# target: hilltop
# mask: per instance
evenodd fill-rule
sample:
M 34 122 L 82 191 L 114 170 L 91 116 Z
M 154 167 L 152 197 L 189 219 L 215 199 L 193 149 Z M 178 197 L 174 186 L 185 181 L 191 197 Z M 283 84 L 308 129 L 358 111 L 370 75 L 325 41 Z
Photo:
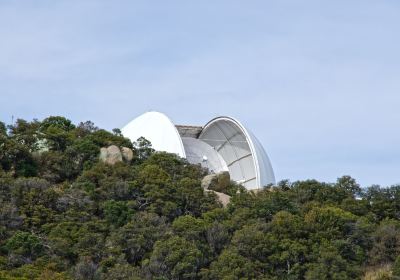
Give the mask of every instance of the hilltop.
M 233 182 L 218 190 L 231 196 L 230 203 L 224 208 L 213 192 L 205 192 L 200 183 L 208 171 L 172 154 L 154 152 L 149 141 L 142 138 L 133 143 L 122 136 L 118 128 L 110 132 L 97 128 L 91 121 L 76 125 L 64 117 L 50 117 L 40 121 L 18 120 L 10 127 L 0 122 L 0 279 L 399 279 L 400 273 L 400 185 L 385 187 L 376 186 L 362 187 L 351 176 L 343 176 L 333 183 L 326 183 L 313 180 L 292 182 L 282 181 L 275 186 L 268 186 L 257 192 L 249 192 Z M 100 160 L 100 149 L 111 145 L 132 150 L 132 158 L 108 164 Z

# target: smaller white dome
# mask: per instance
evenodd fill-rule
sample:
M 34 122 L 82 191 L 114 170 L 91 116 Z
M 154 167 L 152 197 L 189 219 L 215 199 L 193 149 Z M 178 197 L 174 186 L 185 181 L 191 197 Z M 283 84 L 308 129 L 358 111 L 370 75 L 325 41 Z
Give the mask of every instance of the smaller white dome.
M 169 118 L 165 114 L 158 112 L 147 112 L 133 120 L 121 129 L 122 134 L 132 141 L 136 141 L 138 138 L 143 137 L 150 141 L 154 149 L 158 151 L 163 151 L 176 154 L 185 159 L 186 155 L 181 138 L 175 126 Z

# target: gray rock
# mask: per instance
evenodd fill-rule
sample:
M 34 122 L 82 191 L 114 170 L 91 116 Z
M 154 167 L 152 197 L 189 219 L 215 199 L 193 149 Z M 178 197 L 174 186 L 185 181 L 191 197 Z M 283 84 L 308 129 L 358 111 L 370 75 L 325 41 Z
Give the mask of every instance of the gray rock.
M 113 165 L 118 162 L 122 162 L 122 154 L 119 148 L 120 147 L 114 146 L 116 145 L 112 145 L 106 148 L 101 148 L 100 153 L 100 160 L 108 164 Z
M 211 174 L 206 176 L 202 179 L 201 184 L 201 185 L 204 189 L 208 189 L 211 185 L 216 179 L 217 174 Z
M 115 145 L 112 145 L 107 148 L 108 155 L 107 156 L 107 160 L 106 162 L 112 165 L 118 162 L 122 162 L 122 154 L 119 148 Z
M 232 198 L 228 195 L 223 193 L 210 190 L 206 190 L 206 192 L 211 192 L 216 194 L 218 198 L 218 199 L 224 207 L 226 207 L 230 201 L 230 198 Z
M 130 162 L 131 162 L 134 156 L 132 149 L 126 147 L 122 147 L 121 150 L 122 156 L 125 161 L 129 163 Z
M 229 172 L 226 171 L 215 174 L 212 174 L 205 176 L 202 180 L 201 184 L 204 189 L 208 189 L 212 190 L 217 191 L 225 190 L 228 186 L 230 183 L 230 177 Z
M 227 204 L 228 204 L 230 200 L 230 196 L 219 191 L 223 190 L 222 191 L 226 189 L 230 183 L 230 177 L 229 173 L 225 171 L 220 173 L 207 175 L 202 180 L 201 185 L 207 193 L 208 192 L 212 192 L 216 194 L 218 198 L 218 199 L 222 204 L 225 208 Z
M 108 152 L 106 147 L 102 147 L 100 150 L 100 155 L 99 157 L 101 161 L 105 162 L 107 159 Z

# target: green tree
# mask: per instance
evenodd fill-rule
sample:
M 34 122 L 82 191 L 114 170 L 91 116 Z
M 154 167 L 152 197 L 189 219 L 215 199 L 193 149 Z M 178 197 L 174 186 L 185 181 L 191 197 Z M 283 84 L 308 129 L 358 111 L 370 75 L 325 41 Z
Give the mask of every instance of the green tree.
M 18 264 L 21 260 L 24 263 L 29 263 L 36 258 L 44 253 L 44 247 L 40 239 L 35 235 L 29 232 L 17 231 L 12 237 L 8 239 L 5 245 L 5 248 L 9 255 L 10 259 L 16 259 Z
M 50 116 L 42 121 L 40 128 L 43 132 L 44 131 L 51 127 L 57 128 L 64 131 L 69 131 L 75 128 L 75 125 L 72 124 L 72 122 L 64 117 L 58 116 Z
M 353 195 L 353 197 L 358 196 L 360 195 L 362 191 L 360 186 L 356 181 L 355 179 L 349 176 L 343 176 L 339 178 L 338 177 L 336 184 L 336 186 L 343 189 Z
M 109 255 L 113 256 L 113 258 L 117 258 L 121 255 L 123 255 L 125 260 L 130 264 L 138 265 L 146 255 L 148 255 L 151 251 L 155 242 L 160 239 L 165 235 L 168 228 L 165 218 L 152 213 L 138 212 L 132 218 L 132 220 L 122 227 L 113 232 L 107 239 L 107 251 Z
M 126 202 L 121 201 L 109 200 L 104 203 L 104 214 L 105 218 L 109 224 L 116 225 L 114 226 L 119 227 L 125 224 L 129 219 L 133 213 L 132 209 L 129 209 Z
M 0 121 L 0 135 L 5 136 L 7 135 L 7 128 L 5 124 L 5 123 Z
M 314 250 L 315 261 L 307 265 L 307 271 L 305 275 L 305 279 L 329 279 L 336 280 L 355 279 L 359 273 L 356 268 L 352 264 L 347 262 L 346 259 L 342 258 L 336 248 L 333 246 L 325 243 Z
M 373 264 L 378 264 L 389 263 L 395 261 L 396 256 L 400 255 L 400 221 L 387 219 L 381 222 L 375 231 L 372 235 L 373 239 L 373 247 L 370 252 L 370 262 Z
M 260 276 L 257 272 L 257 266 L 253 262 L 242 256 L 234 249 L 229 249 L 222 251 L 217 260 L 212 263 L 211 264 L 209 269 L 204 269 L 201 274 L 202 274 L 202 279 L 222 279 L 226 280 L 231 279 L 256 279 Z
M 138 139 L 133 144 L 137 157 L 138 160 L 142 162 L 147 159 L 153 154 L 155 150 L 153 149 L 151 144 L 150 141 L 149 141 L 143 137 L 141 137 Z
M 150 276 L 156 278 L 162 276 L 168 279 L 195 279 L 202 263 L 202 256 L 201 251 L 198 250 L 194 244 L 181 237 L 175 236 L 162 241 L 156 241 L 152 254 L 146 266 L 147 266 Z

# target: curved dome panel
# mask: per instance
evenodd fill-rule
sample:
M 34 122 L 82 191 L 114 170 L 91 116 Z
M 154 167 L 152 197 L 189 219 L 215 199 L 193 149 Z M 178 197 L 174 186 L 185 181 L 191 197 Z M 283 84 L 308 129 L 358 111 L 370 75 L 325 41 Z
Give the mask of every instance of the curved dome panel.
M 189 163 L 196 164 L 201 164 L 201 166 L 208 169 L 212 173 L 217 173 L 225 171 L 229 171 L 227 166 L 224 160 L 220 154 L 214 150 L 215 149 L 203 141 L 195 138 L 186 137 L 182 137 L 183 142 L 187 159 Z
M 227 117 L 218 117 L 206 124 L 198 138 L 214 148 L 222 157 L 226 162 L 232 180 L 242 184 L 248 189 L 256 189 L 275 182 L 274 174 L 268 156 L 259 142 L 240 122 L 233 118 Z
M 260 185 L 258 186 L 265 186 L 270 184 L 274 184 L 276 183 L 272 165 L 266 152 L 261 144 L 251 131 L 247 130 L 247 132 L 250 137 L 251 141 L 253 144 L 255 152 L 254 155 L 257 157 L 256 162 L 258 162 L 259 175 L 260 181 Z
M 148 112 L 136 118 L 125 126 L 122 130 L 122 134 L 133 142 L 139 138 L 144 137 L 151 142 L 153 148 L 158 151 L 163 151 L 176 154 L 185 158 L 186 156 L 182 140 L 175 126 L 167 116 L 158 112 Z

